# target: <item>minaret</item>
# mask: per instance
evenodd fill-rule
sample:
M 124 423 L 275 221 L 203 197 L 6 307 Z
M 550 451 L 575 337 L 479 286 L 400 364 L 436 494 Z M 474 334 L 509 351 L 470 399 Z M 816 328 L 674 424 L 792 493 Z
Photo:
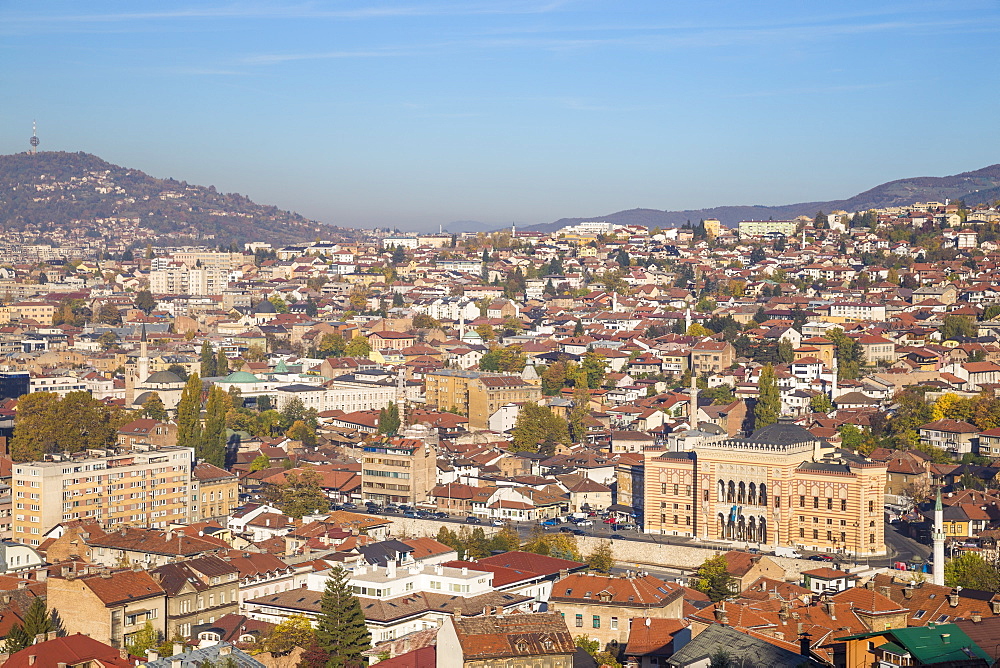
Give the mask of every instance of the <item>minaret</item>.
M 934 525 L 932 537 L 933 541 L 933 559 L 934 561 L 932 579 L 933 584 L 944 586 L 945 546 L 945 539 L 943 521 L 943 509 L 942 505 L 940 487 L 938 487 L 934 509 Z
M 615 290 L 612 294 L 612 313 L 618 313 L 618 298 L 617 293 Z
M 689 330 L 693 322 L 691 312 L 690 306 L 689 305 L 685 312 L 685 334 Z
M 399 432 L 401 433 L 406 427 L 406 397 L 405 374 L 405 367 L 401 364 L 398 369 L 396 397 L 396 402 L 400 423 Z

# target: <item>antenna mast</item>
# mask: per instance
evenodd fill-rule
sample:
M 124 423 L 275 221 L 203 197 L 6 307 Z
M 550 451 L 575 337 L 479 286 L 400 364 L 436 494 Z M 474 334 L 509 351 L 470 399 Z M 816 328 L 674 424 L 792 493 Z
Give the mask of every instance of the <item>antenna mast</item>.
M 40 142 L 39 138 L 37 136 L 36 127 L 36 123 L 33 119 L 33 125 L 32 136 L 29 141 L 31 147 L 30 152 L 34 156 L 37 152 L 37 148 Z

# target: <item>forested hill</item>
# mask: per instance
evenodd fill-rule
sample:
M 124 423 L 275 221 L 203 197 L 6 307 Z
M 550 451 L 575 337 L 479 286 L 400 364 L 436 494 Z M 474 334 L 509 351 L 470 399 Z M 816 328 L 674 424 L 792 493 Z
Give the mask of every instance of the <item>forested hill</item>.
M 735 226 L 740 220 L 781 220 L 803 215 L 813 216 L 819 211 L 844 210 L 850 212 L 879 208 L 908 205 L 918 201 L 962 200 L 969 206 L 997 201 L 1000 197 L 1000 163 L 977 170 L 944 177 L 914 177 L 887 182 L 847 199 L 772 206 L 758 205 L 723 206 L 705 209 L 676 211 L 649 209 L 634 209 L 583 218 L 566 218 L 550 223 L 522 228 L 526 230 L 551 231 L 580 222 L 598 220 L 621 224 L 638 224 L 653 227 L 673 227 L 707 218 L 718 218 L 724 225 Z
M 19 231 L 43 237 L 73 229 L 89 236 L 107 235 L 107 219 L 138 219 L 138 227 L 153 230 L 161 244 L 199 243 L 223 245 L 259 240 L 278 244 L 353 234 L 352 230 L 331 227 L 275 207 L 256 204 L 243 195 L 218 193 L 214 187 L 198 186 L 175 180 L 154 178 L 138 170 L 117 166 L 88 153 L 40 152 L 35 155 L 24 153 L 0 156 L 0 224 L 4 231 Z

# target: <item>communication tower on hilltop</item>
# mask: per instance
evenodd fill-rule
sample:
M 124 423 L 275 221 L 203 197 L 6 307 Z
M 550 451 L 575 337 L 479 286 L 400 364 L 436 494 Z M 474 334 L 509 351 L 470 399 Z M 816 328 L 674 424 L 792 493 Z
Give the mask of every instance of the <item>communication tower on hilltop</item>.
M 33 120 L 33 132 L 32 136 L 29 141 L 31 148 L 30 152 L 34 155 L 37 152 L 37 148 L 40 142 L 36 132 L 36 124 Z

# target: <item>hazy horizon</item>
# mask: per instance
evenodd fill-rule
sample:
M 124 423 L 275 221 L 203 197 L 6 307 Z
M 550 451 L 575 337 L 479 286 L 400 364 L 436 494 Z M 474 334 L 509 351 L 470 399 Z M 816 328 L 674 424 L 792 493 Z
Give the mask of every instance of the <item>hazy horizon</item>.
M 0 7 L 0 33 L 4 38 L 6 103 L 0 111 L 0 153 L 24 152 L 35 119 L 43 150 L 85 151 L 122 166 L 233 192 L 334 225 L 432 230 L 460 221 L 527 226 L 569 217 L 595 217 L 633 208 L 679 210 L 755 204 L 776 205 L 846 198 L 891 179 L 955 174 L 995 164 L 999 146 L 993 127 L 998 98 L 992 64 L 999 61 L 997 2 L 839 3 L 637 2 L 622 6 L 592 1 L 344 2 L 171 3 L 65 2 Z

